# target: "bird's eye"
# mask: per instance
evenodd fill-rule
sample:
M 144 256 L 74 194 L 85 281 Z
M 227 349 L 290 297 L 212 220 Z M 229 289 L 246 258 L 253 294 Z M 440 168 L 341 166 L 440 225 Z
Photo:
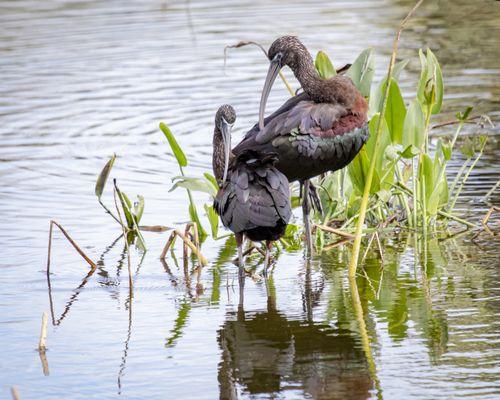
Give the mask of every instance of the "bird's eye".
M 272 61 L 279 61 L 277 62 L 281 61 L 281 60 L 283 56 L 284 55 L 280 52 L 278 52 L 278 54 L 277 52 L 275 56 L 274 56 Z

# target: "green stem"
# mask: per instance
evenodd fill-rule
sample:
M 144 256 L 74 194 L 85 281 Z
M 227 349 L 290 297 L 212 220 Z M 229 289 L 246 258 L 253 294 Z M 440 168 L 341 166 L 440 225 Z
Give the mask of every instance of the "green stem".
M 461 192 L 470 174 L 479 160 L 483 153 L 484 149 L 484 145 L 483 145 L 478 155 L 470 166 L 465 175 L 457 191 L 449 208 L 448 207 L 448 212 L 452 211 Z
M 451 219 L 468 226 L 471 227 L 475 228 L 476 226 L 476 225 L 468 221 L 458 217 L 450 213 L 449 213 L 442 211 L 438 211 L 438 214 L 446 218 Z

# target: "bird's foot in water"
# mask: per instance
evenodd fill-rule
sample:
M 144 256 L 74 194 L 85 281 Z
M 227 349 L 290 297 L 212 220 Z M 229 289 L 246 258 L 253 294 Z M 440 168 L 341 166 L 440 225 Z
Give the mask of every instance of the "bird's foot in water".
M 316 186 L 314 185 L 310 182 L 309 186 L 309 190 L 308 192 L 312 207 L 315 210 L 322 216 L 323 216 L 323 209 Z
M 261 255 L 265 256 L 265 254 L 263 250 L 259 248 L 252 245 L 244 252 L 243 251 L 242 257 L 245 257 L 252 253 L 254 251 L 258 251 Z M 232 260 L 232 262 L 233 264 L 239 266 L 239 262 L 238 257 L 237 257 Z

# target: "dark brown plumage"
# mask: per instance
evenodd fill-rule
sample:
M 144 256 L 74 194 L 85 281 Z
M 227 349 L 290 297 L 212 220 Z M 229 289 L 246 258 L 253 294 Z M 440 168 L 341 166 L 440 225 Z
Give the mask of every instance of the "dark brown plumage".
M 234 111 L 231 106 L 224 105 L 220 108 L 217 114 L 214 135 L 213 167 L 215 176 L 220 186 L 219 190 L 214 201 L 214 207 L 226 227 L 236 234 L 240 261 L 240 272 L 243 272 L 242 254 L 241 250 L 243 235 L 253 241 L 266 241 L 268 251 L 271 242 L 280 238 L 284 233 L 291 216 L 289 183 L 285 176 L 274 167 L 278 157 L 273 153 L 263 154 L 250 149 L 235 156 L 229 151 L 231 143 L 228 125 L 233 123 L 235 118 Z M 227 171 L 227 179 L 224 179 L 224 165 L 226 161 L 225 154 L 228 154 Z M 267 268 L 268 254 L 265 261 Z
M 308 195 L 309 179 L 325 172 L 341 169 L 351 162 L 368 138 L 367 114 L 368 104 L 348 76 L 337 75 L 329 79 L 322 79 L 316 70 L 312 57 L 303 44 L 295 36 L 285 36 L 276 40 L 270 48 L 268 53 L 270 65 L 262 93 L 259 114 L 259 121 L 245 136 L 243 140 L 233 150 L 235 157 L 251 149 L 264 153 L 276 153 L 278 157 L 277 167 L 291 181 L 299 180 L 304 185 L 303 204 L 304 219 L 308 249 L 312 248 L 308 218 L 309 212 Z M 290 99 L 269 117 L 264 118 L 266 102 L 273 83 L 281 68 L 285 65 L 289 66 L 305 92 Z

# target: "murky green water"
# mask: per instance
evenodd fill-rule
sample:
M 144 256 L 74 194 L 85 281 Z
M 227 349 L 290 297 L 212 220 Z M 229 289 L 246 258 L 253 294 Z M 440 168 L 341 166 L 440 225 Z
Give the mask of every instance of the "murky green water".
M 9 398 L 10 387 L 17 387 L 22 399 L 218 399 L 240 399 L 491 398 L 500 397 L 498 236 L 465 233 L 451 238 L 438 237 L 416 246 L 413 236 L 383 237 L 383 257 L 374 249 L 368 252 L 354 287 L 345 276 L 351 246 L 335 247 L 306 262 L 301 251 L 280 254 L 270 280 L 247 280 L 242 297 L 238 287 L 233 240 L 208 241 L 202 248 L 211 264 L 200 272 L 190 263 L 185 273 L 179 247 L 178 259 L 158 260 L 168 234 L 145 233 L 148 254 L 132 253 L 134 297 L 129 296 L 127 263 L 118 227 L 99 207 L 93 192 L 96 175 L 112 152 L 119 154 L 113 173 L 127 193 L 146 196 L 144 224 L 181 225 L 187 221 L 186 197 L 180 190 L 169 194 L 170 181 L 178 169 L 157 127 L 159 121 L 167 121 L 190 157 L 189 174 L 199 175 L 210 167 L 213 114 L 220 104 L 230 102 L 238 112 L 236 136 L 256 121 L 259 96 L 267 66 L 258 49 L 232 50 L 224 73 L 223 46 L 248 38 L 267 44 L 282 33 L 297 33 L 312 51 L 325 49 L 338 66 L 350 61 L 364 48 L 373 46 L 377 54 L 377 78 L 383 76 L 395 26 L 412 3 L 407 1 L 284 2 L 274 1 L 33 2 L 27 1 L 0 1 L 0 212 L 3 228 L 0 232 L 0 398 Z M 500 116 L 499 3 L 459 1 L 427 1 L 402 37 L 401 56 L 414 57 L 402 79 L 403 92 L 410 96 L 419 74 L 416 49 L 430 45 L 442 63 L 447 90 L 444 120 L 471 104 L 497 122 Z M 471 220 L 480 220 L 489 206 L 479 200 L 498 180 L 498 128 L 469 127 L 464 134 L 480 131 L 491 135 L 486 153 L 471 178 L 458 209 Z M 45 272 L 49 219 L 60 222 L 100 267 L 93 273 L 58 233 L 54 239 L 49 293 Z M 45 369 L 36 349 L 42 312 L 50 313 Z M 286 90 L 277 84 L 267 107 L 272 110 L 287 98 Z M 454 174 L 462 161 L 457 157 L 449 173 Z M 112 205 L 112 194 L 107 191 L 104 201 Z M 500 199 L 498 192 L 490 198 L 496 205 Z M 200 205 L 208 199 L 199 194 Z M 259 259 L 249 260 L 258 268 Z

